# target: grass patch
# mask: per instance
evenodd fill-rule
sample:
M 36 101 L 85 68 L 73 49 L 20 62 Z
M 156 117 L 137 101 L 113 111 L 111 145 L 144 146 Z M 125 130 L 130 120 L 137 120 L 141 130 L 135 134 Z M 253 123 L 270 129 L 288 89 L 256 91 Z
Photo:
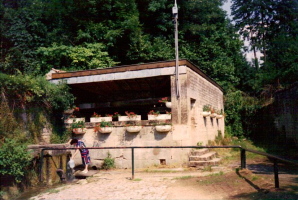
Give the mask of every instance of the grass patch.
M 252 178 L 252 181 L 255 181 L 259 179 L 261 177 L 256 176 L 252 176 L 251 180 Z
M 132 180 L 134 181 L 141 181 L 143 179 L 137 178 L 135 179 Z
M 212 171 L 212 166 L 204 166 L 204 169 L 203 167 L 202 171 L 207 172 L 207 171 L 210 172 Z
M 184 179 L 189 179 L 193 177 L 190 175 L 186 176 L 176 177 L 173 179 L 181 179 L 179 180 Z
M 145 169 L 144 172 L 151 173 L 176 173 L 179 171 L 170 170 L 166 169 L 168 170 L 163 170 L 149 169 Z
M 49 189 L 47 192 L 51 194 L 53 193 L 57 193 L 61 191 L 58 189 Z
M 221 171 L 217 173 L 213 173 L 207 176 L 221 176 L 225 173 L 222 171 Z

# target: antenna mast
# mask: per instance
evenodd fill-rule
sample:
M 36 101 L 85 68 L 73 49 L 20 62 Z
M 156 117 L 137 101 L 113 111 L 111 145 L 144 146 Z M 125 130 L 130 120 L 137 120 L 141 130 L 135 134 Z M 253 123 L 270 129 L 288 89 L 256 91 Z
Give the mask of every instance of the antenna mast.
M 176 57 L 175 68 L 176 84 L 176 88 L 177 98 L 181 97 L 180 96 L 180 92 L 179 75 L 179 61 L 178 44 L 178 9 L 176 0 L 175 1 L 175 3 L 173 9 L 172 7 L 173 20 L 175 28 L 175 53 Z

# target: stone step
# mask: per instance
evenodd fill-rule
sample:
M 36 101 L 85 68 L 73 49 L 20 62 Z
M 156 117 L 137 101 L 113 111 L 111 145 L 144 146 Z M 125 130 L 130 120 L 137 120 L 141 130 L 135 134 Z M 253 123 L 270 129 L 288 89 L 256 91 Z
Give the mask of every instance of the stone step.
M 208 152 L 204 154 L 199 156 L 189 156 L 189 161 L 204 161 L 213 160 L 211 159 L 216 158 L 217 154 L 216 152 Z
M 195 150 L 190 152 L 190 155 L 193 156 L 198 156 L 203 155 L 209 152 L 209 149 L 205 148 L 197 150 Z
M 190 161 L 189 164 L 190 167 L 205 166 L 219 165 L 221 160 L 221 158 L 213 158 L 212 160 L 204 161 Z

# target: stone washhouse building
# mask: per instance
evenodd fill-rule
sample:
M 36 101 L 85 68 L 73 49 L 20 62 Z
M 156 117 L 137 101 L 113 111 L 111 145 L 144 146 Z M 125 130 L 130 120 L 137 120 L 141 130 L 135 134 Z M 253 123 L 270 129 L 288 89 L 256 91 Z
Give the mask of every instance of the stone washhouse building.
M 169 61 L 119 66 L 110 68 L 68 72 L 55 71 L 49 81 L 56 84 L 63 80 L 71 87 L 71 91 L 76 98 L 75 103 L 80 109 L 76 114 L 77 121 L 81 120 L 85 122 L 86 128 L 78 134 L 73 133 L 73 138 L 83 139 L 87 147 L 119 147 L 142 146 L 195 146 L 199 144 L 205 145 L 210 140 L 214 140 L 218 134 L 224 134 L 224 117 L 203 116 L 203 106 L 208 105 L 218 110 L 223 110 L 223 89 L 214 81 L 188 60 L 179 60 L 178 78 L 176 80 L 175 61 Z M 191 149 L 173 148 L 160 149 L 156 148 L 138 149 L 134 151 L 135 167 L 140 168 L 162 164 L 181 166 L 187 165 Z M 101 162 L 110 153 L 118 168 L 131 168 L 131 149 L 91 149 L 90 154 L 92 163 Z M 99 120 L 112 121 L 113 127 L 104 133 L 105 128 L 99 129 L 94 128 Z M 110 118 L 93 118 L 94 112 L 102 117 L 111 115 L 118 112 L 122 117 Z M 129 126 L 134 124 L 141 125 L 140 130 L 130 130 Z M 74 119 L 69 117 L 65 119 L 66 126 L 70 127 Z M 134 118 L 127 118 L 125 111 L 137 113 Z M 159 115 L 148 115 L 149 111 L 159 112 Z M 171 104 L 159 101 L 166 98 Z M 177 94 L 177 81 L 179 86 L 179 98 Z M 168 124 L 169 130 L 165 130 L 164 124 Z

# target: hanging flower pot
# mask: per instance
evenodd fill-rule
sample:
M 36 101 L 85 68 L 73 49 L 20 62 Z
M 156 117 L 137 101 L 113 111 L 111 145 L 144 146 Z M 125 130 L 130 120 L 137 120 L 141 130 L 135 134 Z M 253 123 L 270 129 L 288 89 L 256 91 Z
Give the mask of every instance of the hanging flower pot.
M 216 119 L 220 119 L 224 116 L 222 115 L 218 115 L 217 114 Z
M 215 113 L 211 113 L 210 116 L 212 118 L 214 118 L 218 115 Z
M 129 126 L 126 128 L 127 132 L 134 133 L 140 132 L 140 131 L 142 128 L 142 126 Z
M 203 117 L 207 117 L 210 116 L 211 113 L 207 111 L 203 111 L 202 113 Z
M 113 127 L 100 127 L 99 132 L 102 133 L 111 133 L 113 131 Z
M 172 106 L 172 102 L 166 102 L 165 104 L 167 108 L 171 108 Z
M 155 127 L 157 132 L 164 133 L 165 133 L 169 132 L 172 128 L 172 126 L 170 125 L 156 125 Z
M 75 134 L 85 134 L 86 132 L 86 128 L 73 128 L 72 132 Z

